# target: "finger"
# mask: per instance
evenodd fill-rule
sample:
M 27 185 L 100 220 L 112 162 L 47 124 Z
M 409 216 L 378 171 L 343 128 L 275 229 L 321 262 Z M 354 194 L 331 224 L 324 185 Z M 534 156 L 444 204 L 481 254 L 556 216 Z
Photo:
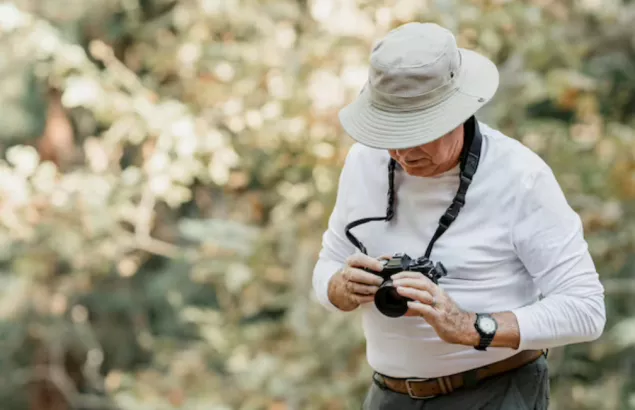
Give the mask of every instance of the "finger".
M 431 283 L 433 282 L 429 279 L 423 274 L 419 272 L 411 271 L 403 271 L 398 273 L 391 276 L 392 281 L 400 279 L 409 278 L 415 279 L 422 278 L 423 278 Z
M 380 286 L 383 282 L 383 278 L 375 274 L 368 272 L 362 270 L 357 268 L 348 268 L 348 280 L 352 282 L 368 285 Z
M 415 300 L 427 305 L 432 305 L 435 300 L 434 298 L 428 291 L 402 287 L 397 287 L 396 289 L 398 293 L 402 296 Z
M 421 317 L 421 314 L 417 311 L 411 310 L 413 309 L 408 309 L 406 313 L 403 315 L 406 317 Z
M 407 303 L 410 310 L 421 316 L 429 322 L 434 321 L 439 313 L 435 309 L 428 305 L 424 304 L 414 301 L 408 301 Z
M 412 288 L 420 290 L 424 290 L 428 292 L 432 295 L 436 295 L 438 288 L 433 282 L 426 278 L 421 274 L 418 278 L 402 278 L 395 280 L 393 278 L 393 285 L 396 287 L 405 287 Z
M 389 260 L 393 257 L 390 255 L 383 255 L 378 258 L 380 260 Z
M 349 256 L 346 261 L 347 265 L 352 267 L 363 268 L 368 268 L 375 271 L 380 272 L 383 268 L 383 263 L 377 259 L 361 253 L 356 253 L 356 254 Z
M 347 282 L 347 290 L 351 293 L 356 295 L 367 296 L 374 296 L 379 287 L 375 286 L 371 286 L 353 282 Z

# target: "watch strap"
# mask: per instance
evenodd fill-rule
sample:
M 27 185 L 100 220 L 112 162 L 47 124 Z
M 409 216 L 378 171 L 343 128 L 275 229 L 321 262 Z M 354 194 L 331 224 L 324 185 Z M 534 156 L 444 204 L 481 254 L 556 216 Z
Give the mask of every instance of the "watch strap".
M 485 351 L 489 346 L 493 340 L 494 337 L 481 334 L 480 333 L 480 338 L 479 345 L 475 346 L 475 350 Z
M 478 325 L 480 317 L 486 317 L 492 319 L 496 323 L 495 319 L 489 314 L 485 313 L 476 313 L 476 319 L 474 324 L 475 328 L 479 334 L 480 338 L 478 346 L 473 347 L 477 350 L 481 351 L 485 351 L 489 346 L 492 342 L 495 336 L 496 332 L 498 326 L 497 325 L 492 334 L 487 334 L 480 329 Z

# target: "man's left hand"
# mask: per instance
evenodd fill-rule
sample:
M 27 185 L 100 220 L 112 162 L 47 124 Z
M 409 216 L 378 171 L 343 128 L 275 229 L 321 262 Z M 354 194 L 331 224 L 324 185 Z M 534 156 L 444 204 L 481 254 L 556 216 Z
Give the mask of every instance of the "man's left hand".
M 406 271 L 391 276 L 393 283 L 399 294 L 414 300 L 408 302 L 409 309 L 405 316 L 419 316 L 424 318 L 435 330 L 438 336 L 446 342 L 454 344 L 473 345 L 475 335 L 478 336 L 473 325 L 475 320 L 475 314 L 462 310 L 449 296 L 446 292 L 421 273 Z

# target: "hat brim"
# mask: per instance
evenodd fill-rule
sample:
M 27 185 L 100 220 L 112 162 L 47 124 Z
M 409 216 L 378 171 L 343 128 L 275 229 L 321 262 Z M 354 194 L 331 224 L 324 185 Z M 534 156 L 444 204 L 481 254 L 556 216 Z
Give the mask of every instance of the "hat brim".
M 417 111 L 391 112 L 379 109 L 371 103 L 367 87 L 362 91 L 355 101 L 340 110 L 339 117 L 343 128 L 353 139 L 362 144 L 376 149 L 404 149 L 429 143 L 443 136 L 457 127 L 473 115 L 493 97 L 499 87 L 499 72 L 494 63 L 483 55 L 467 49 L 459 49 L 462 56 L 461 73 L 459 77 L 458 89 L 448 98 L 436 105 Z

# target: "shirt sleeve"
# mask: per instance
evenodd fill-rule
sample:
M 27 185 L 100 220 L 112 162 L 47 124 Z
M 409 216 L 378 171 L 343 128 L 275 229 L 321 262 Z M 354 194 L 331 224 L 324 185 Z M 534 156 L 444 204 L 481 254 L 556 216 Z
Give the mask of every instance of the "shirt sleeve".
M 356 252 L 357 248 L 346 238 L 345 227 L 347 223 L 347 194 L 353 181 L 351 173 L 356 152 L 356 148 L 354 144 L 347 156 L 340 175 L 335 205 L 330 216 L 327 228 L 322 237 L 322 244 L 318 259 L 314 268 L 312 282 L 315 295 L 317 299 L 323 306 L 332 311 L 341 311 L 328 299 L 328 286 L 331 278 L 345 263 L 348 257 Z
M 542 349 L 595 340 L 602 334 L 606 320 L 604 297 L 604 289 L 589 252 L 580 217 L 569 205 L 551 169 L 545 163 L 527 184 L 520 184 L 523 193 L 519 196 L 512 228 L 512 238 L 517 254 L 544 297 L 536 303 L 513 310 L 517 318 L 520 330 L 520 350 L 531 349 Z

